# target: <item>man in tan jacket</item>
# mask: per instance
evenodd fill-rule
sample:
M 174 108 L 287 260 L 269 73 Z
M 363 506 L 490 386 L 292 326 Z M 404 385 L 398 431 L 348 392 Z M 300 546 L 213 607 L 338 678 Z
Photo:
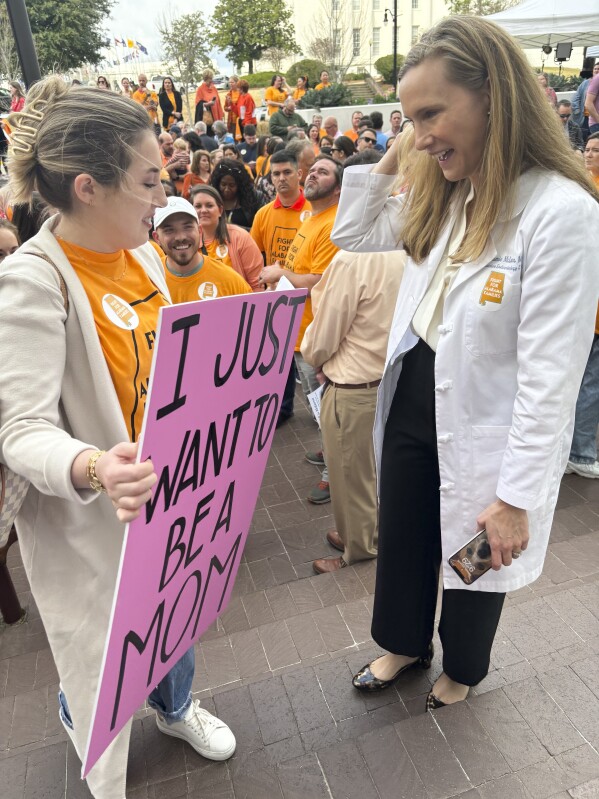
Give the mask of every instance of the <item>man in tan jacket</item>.
M 322 373 L 326 386 L 322 402 L 320 419 L 324 449 L 327 454 L 333 511 L 337 529 L 327 532 L 327 541 L 344 554 L 340 557 L 315 560 L 313 566 L 317 573 L 331 572 L 377 555 L 377 499 L 374 452 L 372 438 L 378 386 L 383 373 L 388 338 L 405 259 L 403 251 L 367 254 L 342 252 L 336 254 L 320 281 L 312 289 L 313 322 L 306 331 L 301 346 L 303 358 Z

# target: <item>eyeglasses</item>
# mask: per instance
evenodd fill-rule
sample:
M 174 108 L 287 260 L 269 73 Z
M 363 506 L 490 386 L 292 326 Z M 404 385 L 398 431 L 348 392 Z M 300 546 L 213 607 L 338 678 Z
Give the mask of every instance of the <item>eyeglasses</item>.
M 560 118 L 563 119 L 567 119 L 571 117 L 571 113 L 567 113 L 565 114 L 559 114 Z
M 368 137 L 363 136 L 359 138 L 361 139 L 359 140 L 364 141 L 371 143 L 376 143 L 376 139 L 375 139 Z

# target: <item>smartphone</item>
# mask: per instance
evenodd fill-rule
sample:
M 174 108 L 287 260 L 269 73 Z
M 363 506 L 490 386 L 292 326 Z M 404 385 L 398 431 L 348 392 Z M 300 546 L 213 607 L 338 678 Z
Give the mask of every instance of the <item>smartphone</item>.
M 469 542 L 449 558 L 449 564 L 464 583 L 470 585 L 487 572 L 491 567 L 491 549 L 489 544 L 486 530 L 483 529 Z

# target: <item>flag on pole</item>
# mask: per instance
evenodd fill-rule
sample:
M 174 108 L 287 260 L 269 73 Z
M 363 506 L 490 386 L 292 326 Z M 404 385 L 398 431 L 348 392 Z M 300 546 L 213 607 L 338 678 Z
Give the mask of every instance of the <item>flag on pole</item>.
M 125 46 L 125 42 L 117 37 L 114 37 L 115 45 L 118 46 Z
M 146 47 L 141 44 L 141 43 L 137 41 L 136 44 L 139 49 L 143 54 L 148 55 L 148 51 Z
M 130 49 L 134 49 L 135 47 L 135 42 L 131 39 L 128 38 L 127 41 L 127 47 Z

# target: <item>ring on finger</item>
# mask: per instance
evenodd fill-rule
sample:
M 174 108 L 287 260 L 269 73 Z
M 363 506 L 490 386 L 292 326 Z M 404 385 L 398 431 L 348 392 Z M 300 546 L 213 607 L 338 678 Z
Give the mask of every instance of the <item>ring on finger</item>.
M 512 554 L 512 556 L 514 559 L 519 558 L 522 553 L 521 551 L 513 551 Z

